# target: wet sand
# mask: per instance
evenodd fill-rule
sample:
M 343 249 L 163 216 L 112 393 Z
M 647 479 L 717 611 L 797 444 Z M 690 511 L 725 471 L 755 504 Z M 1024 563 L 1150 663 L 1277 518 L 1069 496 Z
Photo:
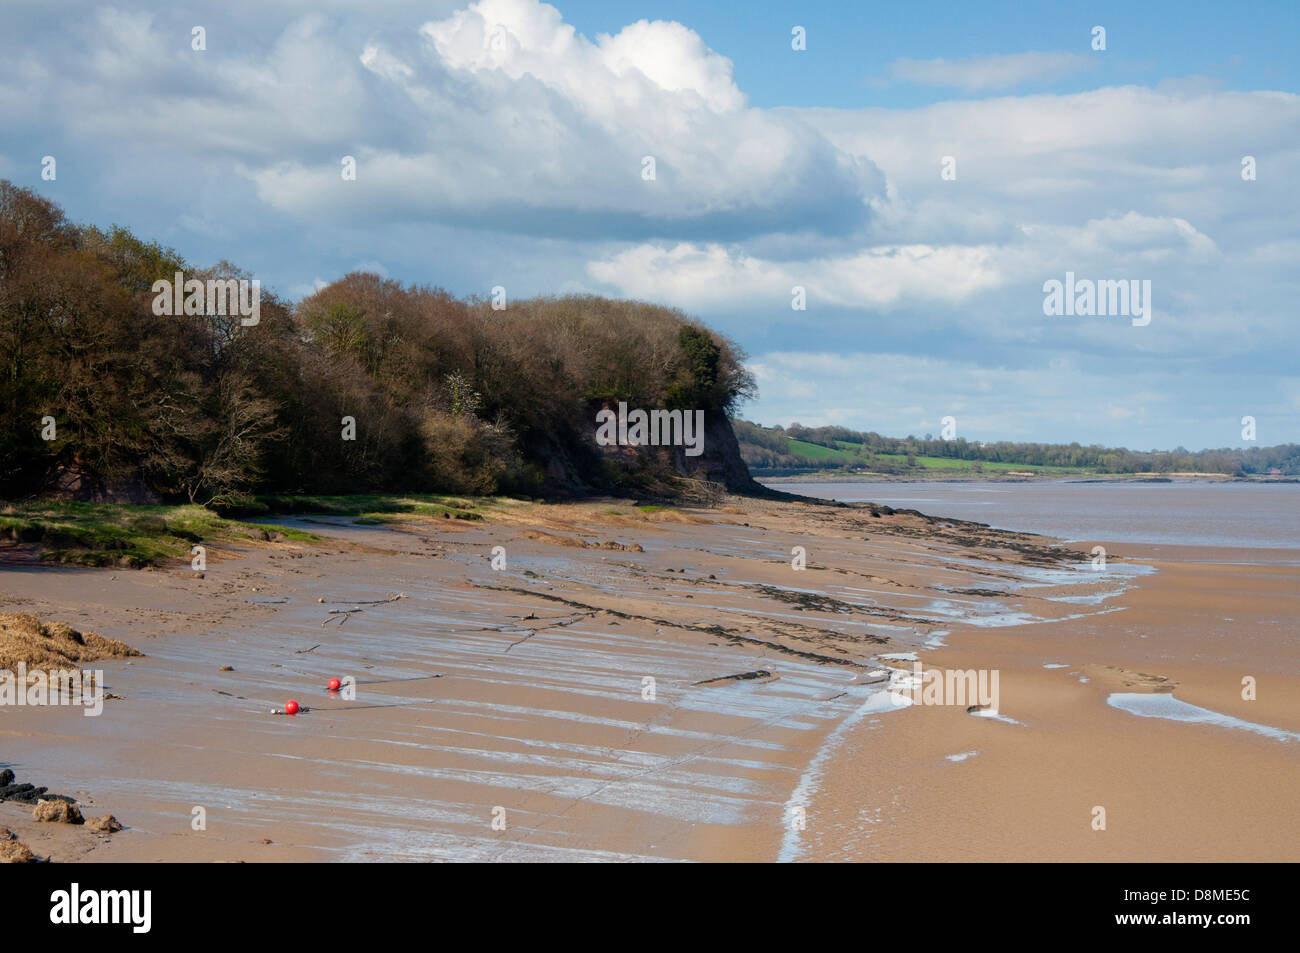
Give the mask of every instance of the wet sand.
M 1091 571 L 1085 553 L 1047 539 L 852 507 L 728 500 L 722 507 L 644 513 L 618 502 L 494 506 L 485 522 L 434 520 L 376 527 L 323 517 L 299 522 L 328 542 L 209 549 L 207 573 L 17 567 L 0 570 L 0 611 L 27 612 L 127 642 L 147 657 L 98 663 L 113 694 L 98 719 L 72 707 L 0 708 L 0 761 L 24 780 L 79 797 L 87 814 L 113 813 L 128 829 L 110 836 L 31 820 L 31 806 L 0 802 L 0 820 L 38 854 L 60 860 L 635 860 L 1300 859 L 1292 799 L 1300 781 L 1300 744 L 1234 728 L 1142 717 L 1106 704 L 1112 692 L 1168 691 L 1193 706 L 1300 733 L 1295 552 L 1186 551 L 1114 544 L 1106 572 Z M 892 668 L 910 668 L 909 654 L 931 667 L 999 669 L 1002 720 L 968 715 L 964 706 L 895 706 L 886 693 Z M 326 680 L 352 676 L 357 698 L 330 697 Z M 291 697 L 314 710 L 294 717 L 269 715 Z M 1241 676 L 1257 678 L 1258 701 L 1241 700 Z M 1107 831 L 1091 830 L 1093 806 L 1107 808 Z M 807 570 L 791 569 L 793 546 L 807 549 Z M 494 546 L 505 547 L 506 568 L 492 569 Z
M 1021 726 L 975 718 L 953 708 L 918 707 L 856 736 L 840 750 L 817 803 L 823 820 L 800 855 L 815 859 L 1051 861 L 1295 861 L 1300 858 L 1300 821 L 1294 807 L 1300 781 L 1300 650 L 1294 627 L 1300 607 L 1295 551 L 1212 551 L 1115 543 L 1109 546 L 1158 570 L 1104 604 L 1124 611 L 1043 625 L 955 632 L 946 648 L 925 655 L 926 663 L 946 668 L 993 667 L 1001 669 L 1002 712 Z M 1168 692 L 1180 701 L 1248 723 L 1295 733 L 1279 741 L 1250 729 L 1139 716 L 1105 703 L 1113 693 Z M 1256 700 L 1242 699 L 1244 676 L 1256 681 Z M 1093 829 L 1095 807 L 1105 808 L 1106 830 Z

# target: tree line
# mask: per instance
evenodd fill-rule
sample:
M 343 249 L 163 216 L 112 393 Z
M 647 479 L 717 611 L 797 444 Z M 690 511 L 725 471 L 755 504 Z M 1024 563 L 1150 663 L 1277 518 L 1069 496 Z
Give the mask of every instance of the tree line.
M 795 422 L 789 427 L 766 427 L 739 419 L 733 423 L 747 465 L 754 471 L 835 469 L 869 464 L 871 469 L 886 473 L 901 469 L 896 462 L 877 460 L 876 455 L 906 456 L 913 462 L 920 456 L 968 461 L 976 468 L 983 463 L 1062 467 L 1112 474 L 1193 472 L 1220 473 L 1236 476 L 1300 475 L 1300 445 L 1289 444 L 1267 447 L 1209 449 L 1195 452 L 1179 447 L 1171 451 L 1138 451 L 1094 445 L 1015 442 L 976 443 L 960 438 L 948 440 L 934 438 L 931 434 L 893 438 L 838 426 L 807 427 Z M 801 453 L 791 448 L 790 439 L 852 454 L 857 461 Z
M 383 491 L 534 494 L 607 488 L 620 476 L 591 440 L 595 406 L 620 399 L 644 408 L 695 409 L 727 415 L 755 390 L 737 345 L 677 310 L 592 296 L 544 297 L 512 302 L 502 311 L 483 298 L 460 299 L 439 289 L 354 272 L 294 304 L 262 289 L 258 324 L 244 327 L 238 314 L 155 314 L 153 283 L 182 271 L 187 279 L 251 279 L 228 261 L 196 269 L 172 250 L 121 228 L 72 224 L 57 205 L 27 189 L 0 180 L 0 403 L 6 422 L 0 437 L 0 498 L 56 494 L 85 499 L 186 500 L 225 506 L 264 492 L 346 493 Z

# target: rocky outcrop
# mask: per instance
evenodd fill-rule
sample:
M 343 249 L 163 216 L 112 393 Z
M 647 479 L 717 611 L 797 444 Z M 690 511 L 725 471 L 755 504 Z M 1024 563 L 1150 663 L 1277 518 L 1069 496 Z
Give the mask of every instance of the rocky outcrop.
M 690 458 L 679 448 L 674 448 L 678 471 L 684 476 L 722 485 L 730 492 L 745 494 L 763 494 L 766 490 L 753 479 L 741 455 L 740 447 L 729 418 L 722 413 L 705 414 L 705 430 L 702 455 Z
M 86 822 L 86 827 L 91 830 L 102 833 L 111 834 L 122 830 L 123 826 L 112 814 L 107 814 L 100 817 L 91 819 Z
M 84 819 L 78 807 L 70 801 L 61 799 L 51 800 L 39 800 L 33 810 L 33 819 L 40 822 L 79 824 L 84 823 Z
M 15 834 L 6 828 L 0 827 L 0 863 L 34 863 L 37 859 L 28 847 L 20 842 Z
M 589 403 L 583 435 L 601 463 L 601 471 L 588 484 L 586 491 L 643 493 L 670 498 L 693 494 L 691 488 L 680 485 L 683 480 L 737 494 L 768 496 L 775 494 L 754 481 L 741 455 L 740 447 L 729 417 L 723 411 L 704 411 L 702 431 L 691 431 L 693 445 L 700 453 L 692 454 L 683 440 L 665 441 L 662 446 L 649 443 L 634 445 L 632 441 L 602 444 L 598 441 L 597 415 L 603 410 L 618 414 L 619 406 L 615 401 L 597 400 Z M 664 409 L 629 407 L 622 408 L 629 414 L 638 409 L 647 411 Z

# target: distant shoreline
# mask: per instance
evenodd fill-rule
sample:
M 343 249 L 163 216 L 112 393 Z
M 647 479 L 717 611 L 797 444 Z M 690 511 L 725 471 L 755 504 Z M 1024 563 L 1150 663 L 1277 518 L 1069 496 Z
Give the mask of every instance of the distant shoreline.
M 833 471 L 777 476 L 754 474 L 754 479 L 761 484 L 808 483 L 1093 483 L 1230 483 L 1257 484 L 1300 484 L 1300 476 L 1256 476 L 1240 477 L 1218 474 L 1125 474 L 1055 475 L 1043 476 L 1001 473 L 984 475 L 916 474 L 847 473 Z
M 915 508 L 928 514 L 976 521 L 1007 530 L 1038 533 L 1058 539 L 1087 540 L 1090 545 L 1108 542 L 1178 544 L 1247 548 L 1293 548 L 1300 535 L 1295 499 L 1300 483 L 1262 485 L 1256 481 L 1233 481 L 1186 478 L 1158 481 L 1135 479 L 1025 480 L 1010 485 L 1001 481 L 833 482 L 797 482 L 772 485 L 807 496 L 834 499 L 842 502 L 869 501 L 882 506 Z

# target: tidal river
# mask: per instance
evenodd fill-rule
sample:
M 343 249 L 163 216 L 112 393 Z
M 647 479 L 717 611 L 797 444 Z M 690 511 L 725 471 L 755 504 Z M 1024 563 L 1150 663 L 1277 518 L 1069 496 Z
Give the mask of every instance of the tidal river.
M 1038 533 L 1074 541 L 1106 541 L 1201 546 L 1275 549 L 1300 547 L 1300 484 L 1195 483 L 1099 483 L 1057 481 L 1038 483 L 947 483 L 849 482 L 831 483 L 771 482 L 772 488 L 825 499 L 875 502 L 897 508 L 916 509 L 926 514 L 987 523 L 996 528 Z

